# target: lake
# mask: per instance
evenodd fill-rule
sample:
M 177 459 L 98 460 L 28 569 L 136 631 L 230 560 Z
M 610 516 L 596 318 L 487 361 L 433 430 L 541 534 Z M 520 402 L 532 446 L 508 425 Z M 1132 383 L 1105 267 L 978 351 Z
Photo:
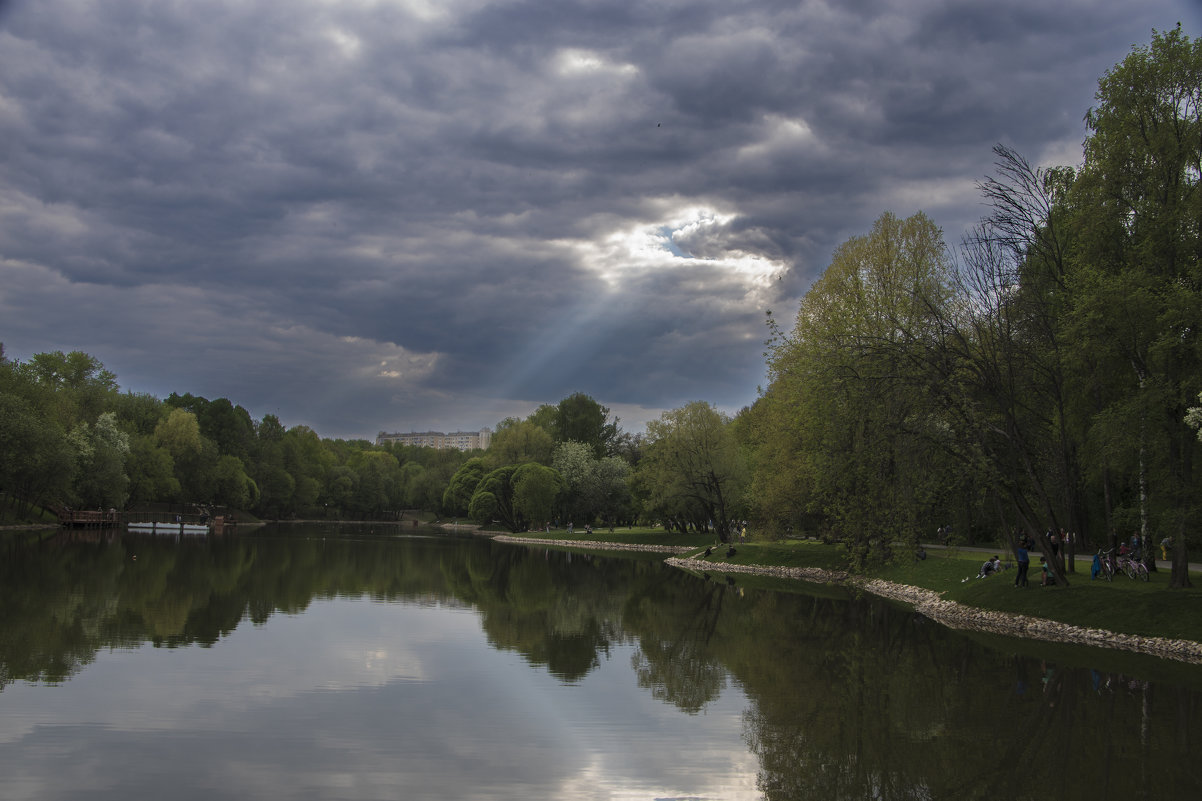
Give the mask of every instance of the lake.
M 659 556 L 593 556 L 390 526 L 290 525 L 219 536 L 182 538 L 88 532 L 0 533 L 0 797 L 7 799 L 566 799 L 1113 799 L 1202 798 L 1202 668 L 1128 653 L 952 632 L 900 606 L 818 585 L 716 580 L 666 567 Z

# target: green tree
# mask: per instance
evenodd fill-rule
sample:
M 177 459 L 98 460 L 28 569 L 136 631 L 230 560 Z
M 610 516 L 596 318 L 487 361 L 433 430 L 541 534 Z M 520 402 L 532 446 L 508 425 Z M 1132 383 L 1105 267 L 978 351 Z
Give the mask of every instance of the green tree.
M 597 460 L 591 447 L 581 442 L 570 441 L 559 443 L 555 447 L 551 465 L 561 477 L 564 485 L 559 506 L 560 511 L 566 521 L 572 521 L 580 525 L 590 522 L 595 518 L 597 511 L 592 502 L 590 491 L 594 479 Z
M 77 469 L 74 449 L 69 444 L 66 433 L 57 422 L 26 399 L 10 392 L 0 391 L 0 491 L 9 495 L 10 503 L 15 505 L 19 500 L 27 509 L 32 506 L 62 503 L 66 501 Z
M 1198 439 L 1202 442 L 1202 406 L 1197 407 L 1192 407 L 1188 409 L 1185 419 L 1186 424 L 1198 431 Z M 1202 392 L 1198 397 L 1199 402 L 1202 402 Z
M 469 516 L 480 525 L 488 525 L 497 521 L 508 530 L 515 533 L 526 530 L 525 518 L 514 505 L 514 495 L 513 476 L 521 465 L 508 465 L 494 470 L 485 475 L 478 484 L 472 496 L 469 506 Z
M 1197 521 L 1199 489 L 1194 463 L 1200 447 L 1180 421 L 1202 386 L 1202 232 L 1202 56 L 1202 40 L 1191 40 L 1179 27 L 1165 33 L 1154 32 L 1150 46 L 1137 47 L 1099 81 L 1095 107 L 1088 112 L 1084 162 L 1073 192 L 1081 232 L 1073 279 L 1075 332 L 1108 361 L 1102 369 L 1126 376 L 1100 414 L 1124 421 L 1124 425 L 1108 425 L 1110 450 L 1136 454 L 1134 483 L 1140 530 L 1149 535 L 1155 530 L 1171 532 L 1175 538 L 1172 587 L 1189 586 L 1185 536 Z
M 214 491 L 211 500 L 218 505 L 239 509 L 251 508 L 259 500 L 259 492 L 256 484 L 247 474 L 241 459 L 233 455 L 225 454 L 218 458 L 213 473 L 213 485 Z
M 563 477 L 564 489 L 560 501 L 561 513 L 569 520 L 583 524 L 599 518 L 613 520 L 627 512 L 630 500 L 629 481 L 630 468 L 620 457 L 610 456 L 598 459 L 593 449 L 584 443 L 571 441 L 557 444 L 551 466 Z
M 129 479 L 129 493 L 128 502 L 132 505 L 145 504 L 179 497 L 181 488 L 174 474 L 174 462 L 168 449 L 156 443 L 153 436 L 134 434 L 130 440 L 130 451 L 125 465 Z
M 1038 544 L 1059 583 L 1066 583 L 1064 551 L 1052 546 L 1049 531 L 1067 530 L 1079 537 L 1086 535 L 1080 449 L 1089 413 L 1079 364 L 1062 322 L 1069 302 L 1067 253 L 1074 239 L 1064 206 L 1073 172 L 1063 169 L 1034 169 L 1016 153 L 1000 146 L 996 148 L 998 173 L 981 186 L 992 207 L 988 216 L 965 241 L 961 261 L 953 272 L 955 302 L 932 310 L 938 314 L 939 335 L 923 345 L 931 375 L 927 386 L 944 407 L 942 419 L 950 431 L 945 452 L 959 460 L 959 466 L 985 486 L 997 527 L 1010 533 L 1013 547 L 1020 529 Z
M 475 457 L 468 460 L 452 477 L 442 497 L 442 508 L 448 514 L 454 515 L 467 514 L 473 496 L 480 482 L 488 472 L 488 467 L 484 459 Z
M 326 473 L 333 465 L 336 457 L 324 447 L 318 435 L 306 426 L 296 426 L 286 431 L 278 444 L 283 466 L 296 481 L 292 499 L 292 506 L 296 512 L 312 516 L 319 507 L 319 499 L 326 484 Z M 397 497 L 397 488 L 389 491 L 390 501 Z
M 544 430 L 553 437 L 555 436 L 557 421 L 559 414 L 558 406 L 549 404 L 541 404 L 531 415 L 526 418 L 526 421 L 535 424 Z
M 395 509 L 400 489 L 400 466 L 395 457 L 383 451 L 371 450 L 356 453 L 348 462 L 348 466 L 354 471 L 358 479 L 355 487 L 353 511 L 369 519 L 381 517 L 385 510 Z
M 259 502 L 257 506 L 263 513 L 278 519 L 285 516 L 292 510 L 292 496 L 295 489 L 295 479 L 279 464 L 268 464 L 261 467 L 255 482 L 259 490 Z
M 36 383 L 52 392 L 52 400 L 59 422 L 66 428 L 82 421 L 94 420 L 105 410 L 111 398 L 118 390 L 115 375 L 103 367 L 102 363 L 94 357 L 80 351 L 64 354 L 61 350 L 50 353 L 37 353 L 21 367 Z
M 547 521 L 551 519 L 556 500 L 564 488 L 564 481 L 556 470 L 534 463 L 528 463 L 518 467 L 512 475 L 513 493 L 513 505 L 515 513 L 532 525 L 539 525 L 541 521 Z
M 651 511 L 665 517 L 691 521 L 700 528 L 712 521 L 721 540 L 727 543 L 732 535 L 728 523 L 739 508 L 748 474 L 746 461 L 732 431 L 729 418 L 707 403 L 698 401 L 664 413 L 659 419 L 648 422 L 646 452 L 639 466 L 639 480 L 647 494 Z
M 159 422 L 169 413 L 170 409 L 160 400 L 154 396 L 146 393 L 125 392 L 113 395 L 108 408 L 116 414 L 121 428 L 132 436 L 152 436 Z
M 93 426 L 81 422 L 72 430 L 69 439 L 76 450 L 76 462 L 79 467 L 73 492 L 76 503 L 86 507 L 124 508 L 127 495 L 129 480 L 125 472 L 125 459 L 130 449 L 128 436 L 118 428 L 115 414 L 107 412 L 100 415 Z
M 619 433 L 617 418 L 610 420 L 610 410 L 585 393 L 575 393 L 560 401 L 557 407 L 553 425 L 554 440 L 558 443 L 573 441 L 583 443 L 591 448 L 595 457 L 600 457 L 611 454 Z
M 177 407 L 155 428 L 155 441 L 171 454 L 181 494 L 176 500 L 180 501 L 203 502 L 211 500 L 208 474 L 210 462 L 216 459 L 215 447 L 202 436 L 196 414 Z
M 253 448 L 255 432 L 253 422 L 248 412 L 240 406 L 235 406 L 227 398 L 218 398 L 210 403 L 201 411 L 197 412 L 198 421 L 203 435 L 215 443 L 222 454 L 227 454 L 243 459 L 247 459 Z
M 495 467 L 530 462 L 549 465 L 554 447 L 552 436 L 543 428 L 529 421 L 508 420 L 501 423 L 492 437 L 486 455 L 489 464 Z
M 757 464 L 751 499 L 761 522 L 802 523 L 810 513 L 825 530 L 846 543 L 858 563 L 890 557 L 894 543 L 914 543 L 922 526 L 931 526 L 930 512 L 947 503 L 947 491 L 957 485 L 932 467 L 940 462 L 936 444 L 943 436 L 943 424 L 925 386 L 928 376 L 923 361 L 927 344 L 937 339 L 938 310 L 947 304 L 949 260 L 939 228 L 922 212 L 904 220 L 886 212 L 866 236 L 853 237 L 838 248 L 825 272 L 804 297 L 793 330 L 769 343 L 770 386 L 756 406 L 747 429 Z

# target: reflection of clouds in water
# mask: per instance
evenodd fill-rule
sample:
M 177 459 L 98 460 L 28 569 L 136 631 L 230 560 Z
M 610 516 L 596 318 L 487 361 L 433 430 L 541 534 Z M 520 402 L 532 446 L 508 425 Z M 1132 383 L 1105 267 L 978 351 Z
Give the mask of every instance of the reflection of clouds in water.
M 142 795 L 147 781 L 168 781 L 178 799 L 219 797 L 469 799 L 575 798 L 589 800 L 668 798 L 757 799 L 757 764 L 740 735 L 745 696 L 728 689 L 699 717 L 685 715 L 639 688 L 629 668 L 632 645 L 619 645 L 584 680 L 566 685 L 542 667 L 532 667 L 521 654 L 489 648 L 474 611 L 437 606 L 411 606 L 344 598 L 313 602 L 301 615 L 276 615 L 260 628 L 246 623 L 212 647 L 106 652 L 68 683 L 54 687 L 11 684 L 0 697 L 0 763 L 7 798 L 56 798 L 86 792 L 91 800 Z
M 318 691 L 336 691 L 383 685 L 393 681 L 426 681 L 430 671 L 421 658 L 423 643 L 466 641 L 478 636 L 479 626 L 475 614 L 465 609 L 442 609 L 436 619 L 401 605 L 372 605 L 348 598 L 313 604 L 303 615 L 275 615 L 261 627 L 244 620 L 236 630 L 210 648 L 155 648 L 148 644 L 137 649 L 104 653 L 56 692 L 40 692 L 20 682 L 5 689 L 6 702 L 33 692 L 39 705 L 58 707 L 67 718 L 78 703 L 116 728 L 137 729 L 173 728 L 177 719 L 186 717 L 192 726 L 216 725 L 232 700 L 241 706 Z M 0 715 L 0 741 L 11 740 L 27 732 L 30 724 L 20 716 Z M 71 698 L 79 686 L 82 699 Z
M 707 707 L 704 716 L 685 715 L 676 705 L 656 700 L 644 689 L 640 689 L 630 667 L 634 644 L 615 646 L 606 660 L 579 684 L 580 693 L 564 688 L 555 704 L 581 728 L 578 734 L 582 744 L 579 753 L 584 762 L 568 776 L 557 797 L 572 798 L 637 799 L 687 797 L 714 799 L 758 799 L 762 797 L 756 786 L 758 763 L 742 739 L 742 715 L 748 702 L 743 693 L 727 689 Z

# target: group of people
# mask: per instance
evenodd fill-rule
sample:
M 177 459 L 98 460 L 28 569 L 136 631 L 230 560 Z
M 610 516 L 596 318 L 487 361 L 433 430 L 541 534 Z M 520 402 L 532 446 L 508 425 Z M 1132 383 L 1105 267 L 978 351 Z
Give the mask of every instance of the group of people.
M 1014 582 L 1015 587 L 1025 587 L 1029 586 L 1030 550 L 1034 544 L 1024 533 L 1019 539 L 1016 547 L 1017 571 Z M 1002 564 L 999 556 L 993 555 L 983 563 L 976 578 L 987 578 L 994 575 L 1007 567 Z M 1046 557 L 1040 556 L 1041 585 L 1045 586 L 1056 583 L 1051 568 L 1047 562 Z M 1057 553 L 1054 547 L 1053 554 Z M 1059 545 L 1059 539 L 1056 544 Z
M 1016 548 L 1017 572 L 1014 581 L 1016 588 L 1029 586 L 1030 553 L 1035 544 L 1032 538 L 1024 533 L 1019 536 Z M 1145 552 L 1154 552 L 1153 539 L 1135 534 L 1128 540 L 1121 542 L 1118 549 L 1118 555 L 1138 560 L 1143 558 Z M 1076 543 L 1075 535 L 1064 530 L 1058 531 L 1050 528 L 1046 534 L 1052 559 L 1060 558 L 1061 551 L 1071 554 L 1070 546 Z M 983 563 L 976 578 L 986 578 L 995 574 L 1009 566 L 1003 564 L 998 556 L 994 555 Z M 1046 556 L 1039 556 L 1041 585 L 1046 586 L 1056 584 L 1052 567 Z M 1171 538 L 1167 538 L 1160 544 L 1165 555 L 1171 546 Z M 1096 564 L 1093 576 L 1097 575 Z
M 1018 571 L 1013 584 L 1017 587 L 1029 587 L 1030 550 L 1035 544 L 1026 534 L 1022 534 L 1019 538 L 1016 549 Z M 1040 556 L 1040 578 L 1042 587 L 1056 583 L 1051 568 L 1045 556 Z M 1054 556 L 1058 553 L 1062 541 L 1066 541 L 1064 537 L 1051 532 L 1048 537 L 1052 545 L 1052 552 Z

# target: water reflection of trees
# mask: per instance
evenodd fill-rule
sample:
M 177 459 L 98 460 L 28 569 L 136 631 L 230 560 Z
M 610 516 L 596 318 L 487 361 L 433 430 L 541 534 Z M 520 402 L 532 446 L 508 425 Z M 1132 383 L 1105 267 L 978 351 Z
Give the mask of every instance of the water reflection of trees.
M 760 785 L 767 799 L 850 798 L 906 799 L 1180 797 L 1184 788 L 1201 788 L 1197 767 L 1186 758 L 1197 745 L 1192 728 L 1201 711 L 1197 691 L 1178 690 L 1160 703 L 1151 703 L 1149 685 L 1110 674 L 1111 689 L 1093 688 L 1094 672 L 1084 668 L 1064 668 L 995 651 L 878 603 L 842 604 L 797 599 L 793 602 L 821 611 L 801 626 L 780 615 L 771 658 L 757 659 L 758 670 L 735 674 L 753 702 L 745 716 L 746 739 L 760 759 Z
M 1159 685 L 1108 670 L 1061 666 L 992 648 L 881 601 L 751 591 L 740 593 L 725 585 L 678 575 L 631 592 L 622 624 L 638 645 L 634 661 L 641 685 L 692 714 L 714 699 L 729 675 L 752 701 L 744 716 L 745 739 L 760 760 L 759 785 L 766 799 L 903 799 L 1183 797 L 1202 789 L 1202 771 L 1189 755 L 1198 749 L 1196 726 L 1202 715 L 1198 675 L 1191 688 Z M 1078 648 L 1075 659 L 1090 654 Z
M 620 644 L 630 644 L 636 679 L 650 694 L 691 714 L 700 713 L 733 681 L 748 695 L 744 737 L 760 761 L 759 783 L 766 799 L 841 799 L 1187 797 L 1202 788 L 1196 727 L 1202 718 L 1202 681 L 1150 683 L 1109 668 L 1097 671 L 1020 657 L 957 634 L 879 601 L 746 590 L 665 568 L 658 559 L 625 560 L 445 538 L 322 537 L 318 536 L 235 536 L 176 541 L 130 537 L 68 542 L 0 539 L 0 687 L 16 679 L 62 682 L 89 663 L 99 649 L 141 644 L 211 646 L 242 624 L 262 625 L 276 612 L 299 613 L 316 599 L 349 596 L 465 604 L 477 609 L 489 641 L 568 682 L 581 680 Z
M 700 582 L 678 575 L 671 580 L 666 579 L 645 586 L 629 597 L 624 612 L 624 623 L 633 631 L 638 631 L 637 646 L 631 659 L 640 687 L 648 689 L 655 698 L 673 703 L 685 712 L 696 714 L 717 697 L 726 683 L 726 670 L 717 660 L 711 642 L 718 624 L 729 586 L 710 581 Z
M 315 599 L 348 596 L 466 603 L 478 607 L 486 634 L 495 647 L 514 650 L 568 682 L 584 677 L 621 637 L 619 621 L 624 588 L 632 577 L 666 570 L 658 561 L 626 562 L 516 548 L 476 539 L 320 536 L 242 536 L 174 539 L 167 537 L 92 534 L 82 537 L 0 538 L 0 687 L 16 679 L 62 682 L 92 661 L 99 648 L 132 647 L 147 641 L 157 646 L 212 645 L 245 622 L 263 626 L 274 613 L 300 613 Z

